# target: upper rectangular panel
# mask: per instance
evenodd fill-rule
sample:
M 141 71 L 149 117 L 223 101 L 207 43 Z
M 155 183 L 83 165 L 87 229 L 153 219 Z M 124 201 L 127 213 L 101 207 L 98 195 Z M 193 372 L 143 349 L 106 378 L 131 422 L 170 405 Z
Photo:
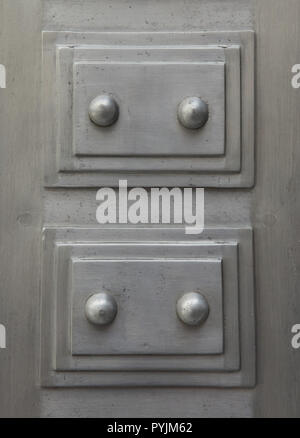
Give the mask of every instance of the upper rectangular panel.
M 222 386 L 252 386 L 255 382 L 255 364 L 252 235 L 251 229 L 206 229 L 201 236 L 184 235 L 180 229 L 125 229 L 52 227 L 44 229 L 43 248 L 42 311 L 42 348 L 41 377 L 43 385 L 50 386 Z M 200 293 L 207 301 L 209 308 L 207 319 L 199 326 L 187 325 L 178 317 L 177 304 L 180 297 L 192 291 Z M 115 299 L 117 313 L 110 325 L 95 325 L 86 314 L 86 302 L 98 292 L 105 292 Z
M 78 155 L 107 156 L 184 156 L 223 155 L 225 151 L 224 130 L 225 109 L 224 104 L 224 63 L 144 63 L 81 63 L 74 63 L 73 130 L 74 153 Z M 175 117 L 178 104 L 184 96 L 200 96 L 211 105 L 209 120 L 202 129 L 184 130 Z M 119 117 L 114 125 L 103 128 L 91 122 L 87 110 L 91 101 L 98 95 L 110 94 L 119 104 Z
M 251 187 L 254 181 L 254 86 L 254 37 L 251 31 L 240 32 L 172 33 L 114 33 L 44 32 L 43 45 L 43 137 L 46 149 L 45 160 L 45 186 L 93 187 L 118 185 L 119 179 L 127 179 L 129 186 L 190 186 L 213 187 Z M 187 129 L 180 124 L 177 117 L 177 107 L 183 99 L 192 96 L 200 97 L 208 106 L 209 114 L 207 123 L 200 129 Z M 108 95 L 114 98 L 119 107 L 119 118 L 113 126 L 99 127 L 90 120 L 88 111 L 90 102 L 99 95 Z

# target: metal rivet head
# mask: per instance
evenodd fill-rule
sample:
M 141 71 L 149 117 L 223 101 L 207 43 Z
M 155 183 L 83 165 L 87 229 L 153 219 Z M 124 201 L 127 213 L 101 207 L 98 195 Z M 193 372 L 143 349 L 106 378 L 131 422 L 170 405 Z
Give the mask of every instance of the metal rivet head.
M 104 325 L 111 324 L 114 320 L 117 314 L 118 308 L 115 298 L 106 292 L 101 292 L 103 293 L 98 293 L 93 295 L 86 301 L 85 308 L 85 313 L 87 318 L 91 323 L 99 325 Z
M 209 306 L 207 301 L 205 297 L 201 294 L 197 292 L 190 292 L 181 296 L 181 297 L 177 302 L 177 306 L 176 306 L 178 318 L 187 325 L 194 326 L 202 324 L 207 318 L 209 313 Z
M 189 129 L 198 129 L 204 126 L 208 119 L 209 114 L 208 105 L 204 101 L 197 97 L 187 97 L 179 104 L 177 112 L 178 119 L 182 126 Z
M 89 106 L 89 116 L 92 122 L 93 122 L 99 126 L 104 127 L 110 126 L 116 122 L 119 116 L 119 108 L 117 103 L 114 98 L 109 95 L 100 95 L 92 100 Z

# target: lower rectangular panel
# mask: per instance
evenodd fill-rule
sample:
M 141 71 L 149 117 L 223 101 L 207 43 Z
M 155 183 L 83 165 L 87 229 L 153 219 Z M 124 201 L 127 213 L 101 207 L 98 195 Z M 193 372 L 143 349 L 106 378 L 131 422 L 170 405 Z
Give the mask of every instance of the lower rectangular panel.
M 46 386 L 158 386 L 252 386 L 255 382 L 254 306 L 253 298 L 252 229 L 208 229 L 200 236 L 185 235 L 183 229 L 151 229 L 47 228 L 44 232 L 44 255 L 42 317 L 42 384 Z M 201 326 L 186 326 L 176 315 L 176 301 L 184 294 L 192 291 L 200 293 L 206 298 L 210 311 L 206 321 Z M 111 325 L 97 327 L 86 320 L 85 303 L 90 296 L 103 290 L 115 298 L 118 306 L 117 316 Z
M 220 259 L 176 259 L 155 259 L 89 260 L 85 259 L 73 260 L 72 291 L 72 332 L 71 347 L 72 355 L 135 355 L 216 354 L 223 354 L 223 320 L 222 297 L 222 267 Z M 184 290 L 190 291 L 199 290 L 199 278 L 201 278 L 201 290 L 209 301 L 210 310 L 208 319 L 200 330 L 183 324 L 175 315 L 175 303 Z M 89 322 L 83 310 L 90 295 L 98 292 L 105 291 L 116 300 L 118 308 L 117 315 L 112 324 L 101 326 Z

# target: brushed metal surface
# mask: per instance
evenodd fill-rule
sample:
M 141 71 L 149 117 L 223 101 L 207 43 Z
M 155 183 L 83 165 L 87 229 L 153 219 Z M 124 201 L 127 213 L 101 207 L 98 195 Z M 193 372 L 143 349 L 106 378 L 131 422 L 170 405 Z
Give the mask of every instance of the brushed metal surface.
M 207 229 L 200 239 L 183 234 L 182 229 L 136 229 L 76 228 L 46 228 L 44 234 L 43 305 L 42 382 L 43 386 L 84 386 L 129 385 L 164 386 L 168 385 L 185 386 L 252 386 L 255 382 L 255 358 L 253 290 L 252 237 L 251 229 Z M 99 332 L 86 322 L 82 309 L 87 297 L 96 286 L 105 287 L 117 297 L 125 310 L 105 332 Z M 211 317 L 199 331 L 199 339 L 193 329 L 182 324 L 176 317 L 176 301 L 182 294 L 182 287 L 201 290 L 200 281 L 211 298 Z M 222 306 L 216 289 L 215 276 L 207 268 L 222 259 Z M 175 328 L 178 342 L 171 337 Z M 201 259 L 210 261 L 201 268 Z M 199 266 L 196 270 L 191 270 L 194 264 Z M 211 274 L 198 276 L 197 272 L 203 273 Z M 220 304 L 225 316 L 220 314 Z M 87 370 L 99 372 L 89 374 Z M 150 275 L 152 271 L 160 275 Z M 224 341 L 220 343 L 222 332 Z M 155 296 L 156 290 L 162 293 Z M 99 343 L 99 335 L 103 343 Z M 146 306 L 150 311 L 148 316 Z
M 181 62 L 179 53 L 176 61 L 169 58 L 166 52 L 164 61 L 159 61 L 149 54 L 145 60 L 137 55 L 140 60 L 130 63 L 131 49 L 127 61 L 120 60 L 115 50 L 111 49 L 115 62 L 102 61 L 103 52 L 111 53 L 107 50 L 86 49 L 81 51 L 88 60 L 74 60 L 73 99 L 73 149 L 77 155 L 150 157 L 175 156 L 216 156 L 225 154 L 225 66 L 223 61 L 213 62 Z M 197 93 L 210 102 L 211 114 L 209 122 L 200 130 L 192 133 L 182 128 L 177 119 L 177 106 L 183 98 L 192 93 Z M 89 101 L 99 90 L 103 93 L 106 89 L 119 102 L 122 108 L 120 112 L 118 122 L 109 129 L 102 130 L 90 122 L 86 114 L 86 109 Z M 136 49 L 137 53 L 145 49 Z
M 126 259 L 125 254 L 122 260 L 107 260 L 96 257 L 92 260 L 81 258 L 72 260 L 72 330 L 71 349 L 73 355 L 93 355 L 110 354 L 114 355 L 145 354 L 219 354 L 223 352 L 223 317 L 222 262 L 220 258 L 204 259 L 185 259 L 155 258 L 154 254 L 152 259 Z M 204 292 L 210 301 L 210 318 L 200 330 L 190 331 L 176 317 L 176 303 L 183 289 L 188 292 L 192 287 Z M 118 304 L 118 315 L 113 324 L 104 329 L 89 324 L 84 315 L 84 304 L 88 296 L 98 288 L 104 289 Z
M 146 9 L 144 2 L 116 0 L 21 0 L 17 2 L 2 0 L 0 4 L 1 60 L 7 71 L 7 88 L 1 90 L 0 124 L 1 136 L 1 217 L 1 267 L 0 320 L 7 328 L 7 350 L 1 350 L 0 381 L 0 417 L 183 417 L 298 417 L 300 401 L 298 382 L 300 363 L 299 351 L 290 347 L 290 328 L 299 318 L 299 195 L 299 152 L 300 130 L 298 119 L 300 108 L 299 93 L 290 86 L 290 70 L 299 58 L 299 23 L 300 5 L 298 0 L 202 0 L 148 2 Z M 238 165 L 244 173 L 248 167 L 247 185 L 253 186 L 253 162 L 248 166 L 251 147 L 242 148 L 241 163 L 219 158 L 212 163 L 205 158 L 192 164 L 196 172 L 203 172 L 209 168 L 217 172 L 219 176 L 202 175 L 193 179 L 180 175 L 164 177 L 164 183 L 185 185 L 236 187 L 235 189 L 206 190 L 206 226 L 227 227 L 253 226 L 254 232 L 258 385 L 254 388 L 119 387 L 43 388 L 39 387 L 40 343 L 41 228 L 43 223 L 49 226 L 76 227 L 95 226 L 95 193 L 105 178 L 91 174 L 102 166 L 110 172 L 130 165 L 124 158 L 114 166 L 104 158 L 76 159 L 67 140 L 73 137 L 66 122 L 65 132 L 56 139 L 55 126 L 45 140 L 40 124 L 45 120 L 40 105 L 41 93 L 41 30 L 61 32 L 63 45 L 66 33 L 75 32 L 79 34 L 104 32 L 110 34 L 132 33 L 154 34 L 154 44 L 160 32 L 182 32 L 177 45 L 203 30 L 217 34 L 226 31 L 230 33 L 238 29 L 256 31 L 255 94 L 256 186 L 247 190 L 238 189 L 241 179 Z M 157 184 L 157 177 L 149 176 L 146 181 L 141 172 L 130 181 L 137 186 L 143 181 L 149 186 Z M 43 189 L 44 165 L 43 146 L 45 141 L 47 178 L 46 184 L 60 189 Z M 52 81 L 56 71 L 51 68 L 46 76 L 49 93 L 55 96 Z M 254 132 L 243 119 L 244 139 L 253 139 Z M 240 74 L 229 69 L 226 73 L 230 84 L 235 84 Z M 233 116 L 226 134 L 235 133 L 239 125 Z M 226 104 L 237 109 L 236 100 L 227 93 Z M 130 170 L 139 171 L 143 163 L 136 158 Z M 115 174 L 108 174 L 105 181 L 109 185 L 115 185 Z M 56 315 L 46 316 L 46 323 L 54 324 Z M 168 163 L 173 171 L 178 165 L 173 157 Z M 55 108 L 51 107 L 47 117 L 55 119 Z M 183 157 L 180 167 L 186 170 L 189 164 Z M 237 143 L 232 154 L 240 160 Z M 223 169 L 228 169 L 234 173 L 229 180 Z M 195 35 L 194 44 L 201 44 L 202 37 Z M 61 87 L 60 94 L 68 94 L 71 90 Z M 71 51 L 73 41 L 69 40 L 65 49 Z M 247 342 L 247 330 L 244 330 L 242 342 Z M 91 169 L 88 174 L 81 172 L 84 167 Z M 228 155 L 232 140 L 226 143 Z M 247 303 L 241 301 L 242 310 L 247 308 Z M 252 95 L 245 94 L 245 99 L 253 99 Z M 67 119 L 71 114 L 64 110 Z M 67 264 L 63 256 L 59 260 Z M 241 69 L 248 71 L 243 63 Z
M 118 178 L 127 179 L 129 186 L 184 186 L 197 185 L 203 187 L 252 187 L 254 179 L 254 34 L 250 31 L 234 32 L 194 32 L 190 33 L 174 32 L 133 33 L 43 32 L 43 120 L 43 135 L 45 146 L 45 185 L 51 187 L 93 187 L 103 185 L 116 186 Z M 90 123 L 85 110 L 88 103 L 100 90 L 115 93 L 123 109 L 116 126 L 101 131 Z M 179 123 L 174 124 L 178 103 L 187 95 L 199 94 L 210 103 L 210 119 L 200 131 L 183 130 Z M 141 101 L 146 97 L 149 104 L 143 111 L 139 110 Z M 223 105 L 222 93 L 225 100 L 225 113 Z M 219 75 L 225 67 L 225 76 Z

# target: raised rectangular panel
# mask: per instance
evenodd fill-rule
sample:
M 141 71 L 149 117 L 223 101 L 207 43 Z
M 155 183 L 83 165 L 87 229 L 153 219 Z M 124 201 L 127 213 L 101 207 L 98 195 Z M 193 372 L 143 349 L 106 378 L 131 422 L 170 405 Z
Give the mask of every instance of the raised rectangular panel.
M 118 49 L 108 49 L 100 46 L 72 49 L 60 46 L 57 50 L 58 104 L 60 116 L 58 126 L 59 161 L 58 165 L 61 172 L 68 172 L 72 169 L 81 173 L 80 179 L 84 170 L 103 172 L 114 171 L 118 172 L 125 171 L 134 172 L 136 177 L 138 172 L 147 172 L 149 179 L 153 178 L 150 172 L 165 171 L 167 165 L 169 170 L 176 171 L 191 170 L 208 171 L 219 170 L 239 172 L 241 167 L 240 142 L 240 48 L 236 45 L 226 49 L 212 46 L 187 47 L 184 51 L 178 47 L 160 48 Z M 104 61 L 110 66 L 122 62 L 123 66 L 131 65 L 144 66 L 151 64 L 148 57 L 156 59 L 156 64 L 163 66 L 174 64 L 179 65 L 175 60 L 181 58 L 183 67 L 200 64 L 211 67 L 215 64 L 222 65 L 228 59 L 226 71 L 227 82 L 235 85 L 231 88 L 227 85 L 226 106 L 226 137 L 227 141 L 226 154 L 224 155 L 225 143 L 223 147 L 223 155 L 212 159 L 204 151 L 201 157 L 193 156 L 192 160 L 184 155 L 175 157 L 171 153 L 167 156 L 161 155 L 152 156 L 148 154 L 146 158 L 141 155 L 134 154 L 130 156 L 122 155 L 111 156 L 99 155 L 76 155 L 73 140 L 73 127 L 75 123 L 76 103 L 75 87 L 70 88 L 74 78 L 75 58 L 79 63 L 94 64 L 96 59 Z M 97 128 L 98 134 L 103 133 L 111 134 L 118 127 L 118 123 L 112 129 L 108 128 L 104 129 Z M 178 103 L 175 104 L 173 122 L 175 122 L 172 129 L 179 127 L 176 118 L 176 110 Z M 199 131 L 188 132 L 187 136 L 199 138 Z M 142 90 L 136 89 L 136 93 L 144 93 L 146 89 L 144 86 Z M 212 155 L 214 152 L 211 141 L 209 142 Z M 135 134 L 132 130 L 131 138 L 134 142 Z M 143 142 L 140 146 L 140 152 L 143 152 Z M 180 128 L 179 132 L 183 133 L 187 130 Z M 145 134 L 149 127 L 144 126 Z M 82 61 L 86 57 L 90 61 Z M 75 106 L 74 112 L 69 110 Z M 201 155 L 201 151 L 199 149 L 197 154 Z M 125 86 L 122 93 L 126 93 Z M 232 90 L 238 90 L 235 94 Z M 168 147 L 173 148 L 172 143 Z M 141 80 L 145 79 L 143 74 Z M 90 127 L 92 122 L 88 121 Z M 69 160 L 72 153 L 73 158 Z M 165 130 L 164 139 L 167 131 Z M 174 134 L 172 139 L 174 143 Z
M 177 260 L 155 258 L 146 260 L 135 259 L 131 260 L 87 260 L 83 258 L 72 260 L 72 331 L 71 350 L 73 355 L 132 354 L 216 354 L 223 353 L 222 271 L 220 259 L 175 259 Z M 209 317 L 202 327 L 192 329 L 181 322 L 175 315 L 176 302 L 184 292 L 200 291 L 207 299 L 210 309 Z M 104 328 L 91 324 L 87 319 L 84 312 L 85 304 L 88 297 L 97 292 L 105 291 L 113 296 L 118 304 L 118 313 L 114 323 Z
M 114 33 L 44 32 L 43 43 L 43 90 L 45 161 L 45 185 L 78 187 L 107 185 L 112 186 L 118 185 L 119 179 L 127 179 L 128 185 L 159 186 L 251 187 L 254 181 L 254 73 L 254 40 L 252 31 L 243 32 L 169 33 Z M 210 109 L 210 118 L 203 130 L 189 131 L 180 126 L 176 117 L 177 104 L 189 94 L 199 95 L 208 101 Z M 92 124 L 87 114 L 89 100 L 104 91 L 114 94 L 121 106 L 120 119 L 114 126 L 102 129 Z
M 225 151 L 225 141 L 224 62 L 206 63 L 192 63 L 139 61 L 139 63 L 91 62 L 74 63 L 73 129 L 74 155 L 109 156 L 116 155 L 123 156 L 180 156 L 223 155 Z M 185 96 L 200 96 L 205 102 L 209 102 L 209 120 L 201 130 L 185 130 L 177 121 L 177 106 Z M 104 129 L 91 122 L 87 109 L 91 100 L 100 94 L 110 94 L 114 96 L 120 107 L 119 119 L 115 125 Z
M 186 361 L 182 362 L 181 357 L 176 355 L 176 361 L 172 362 L 168 359 L 162 359 L 161 355 L 158 360 L 149 360 L 149 354 L 146 358 L 141 355 L 139 359 L 135 356 L 134 365 L 130 358 L 115 356 L 106 357 L 102 356 L 98 358 L 90 356 L 87 361 L 83 356 L 71 358 L 68 352 L 72 352 L 71 339 L 67 336 L 72 330 L 72 309 L 73 286 L 72 274 L 70 266 L 71 261 L 79 257 L 86 259 L 105 258 L 109 260 L 115 259 L 119 260 L 120 255 L 128 260 L 134 258 L 148 258 L 154 262 L 170 256 L 177 258 L 186 255 L 185 262 L 191 258 L 200 257 L 205 258 L 209 255 L 211 261 L 222 260 L 222 290 L 231 290 L 231 294 L 222 297 L 223 305 L 229 309 L 231 325 L 224 329 L 223 340 L 228 344 L 229 337 L 231 341 L 227 347 L 226 354 L 218 356 L 198 356 L 196 361 L 189 360 L 188 367 L 221 369 L 225 368 L 231 370 L 239 368 L 238 330 L 233 329 L 238 326 L 237 309 L 238 280 L 237 275 L 237 244 L 232 242 L 222 246 L 202 243 L 201 246 L 197 245 L 197 250 L 187 247 L 183 249 L 182 245 L 164 244 L 159 242 L 155 244 L 119 243 L 75 243 L 71 246 L 58 241 L 55 245 L 56 261 L 58 267 L 57 280 L 56 298 L 57 302 L 57 331 L 61 334 L 56 343 L 56 369 L 109 369 L 143 369 L 180 368 L 187 368 Z M 231 274 L 224 277 L 225 267 Z M 208 280 L 203 280 L 204 284 Z M 175 297 L 173 303 L 175 307 Z M 196 278 L 192 281 L 197 282 Z
M 255 380 L 254 315 L 253 293 L 252 234 L 250 229 L 209 229 L 200 237 L 184 235 L 182 229 L 156 230 L 114 230 L 95 228 L 47 228 L 44 233 L 44 248 L 42 334 L 42 384 L 48 386 L 104 386 L 109 385 L 142 386 L 252 386 Z M 119 305 L 119 312 L 115 321 L 105 332 L 93 327 L 84 318 L 84 303 L 89 296 L 103 288 L 114 295 Z M 176 300 L 181 294 L 195 289 L 204 293 L 211 305 L 211 314 L 203 325 L 197 328 L 187 327 L 176 318 Z

